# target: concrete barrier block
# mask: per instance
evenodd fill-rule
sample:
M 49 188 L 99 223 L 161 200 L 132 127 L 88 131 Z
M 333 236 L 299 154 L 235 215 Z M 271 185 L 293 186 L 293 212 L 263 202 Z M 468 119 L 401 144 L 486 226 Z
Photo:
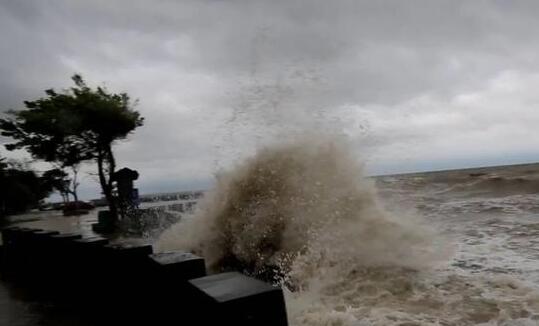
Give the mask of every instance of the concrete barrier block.
M 61 234 L 57 231 L 53 231 L 44 230 L 40 231 L 37 231 L 32 233 L 30 239 L 31 237 L 31 241 L 34 241 L 34 245 L 40 246 L 43 245 L 47 245 L 50 241 L 52 236 Z
M 114 244 L 109 244 L 104 246 L 103 247 L 103 253 L 101 263 L 108 271 L 109 276 L 121 283 L 127 283 L 148 274 L 148 255 L 153 254 L 153 249 L 151 245 Z
M 21 228 L 17 227 L 8 227 L 0 230 L 0 231 L 2 235 L 2 241 L 3 245 L 8 246 L 14 241 L 14 239 L 16 232 Z
M 62 233 L 50 236 L 50 240 L 53 259 L 53 261 L 63 268 L 68 265 L 72 263 L 72 259 L 75 254 L 76 243 L 74 242 L 77 240 L 82 239 L 82 235 L 77 233 Z
M 110 289 L 104 287 L 102 277 L 106 277 L 107 267 L 102 263 L 104 251 L 103 247 L 110 241 L 108 239 L 99 237 L 90 237 L 88 238 L 73 239 L 67 244 L 64 259 L 69 262 L 69 268 L 70 272 L 63 277 L 63 282 L 69 284 L 77 284 L 77 287 L 66 288 L 63 295 L 78 301 L 82 304 L 87 304 L 92 305 Z
M 42 229 L 24 228 L 20 228 L 15 234 L 15 245 L 19 254 L 24 261 L 25 265 L 30 260 L 28 259 L 32 254 L 33 249 L 34 251 L 33 244 L 33 239 L 35 233 L 43 231 Z
M 15 233 L 15 245 L 21 244 L 24 247 L 28 247 L 30 244 L 34 233 L 43 231 L 42 229 L 24 228 L 19 228 Z
M 110 244 L 104 246 L 104 247 L 109 255 L 112 255 L 121 260 L 125 259 L 138 258 L 145 257 L 153 253 L 153 249 L 151 245 L 145 245 L 147 244 L 142 245 L 126 244 Z
M 32 270 L 37 269 L 37 270 L 42 269 L 44 265 L 48 263 L 48 259 L 51 255 L 52 246 L 51 245 L 51 237 L 60 233 L 57 231 L 51 231 L 43 230 L 30 233 L 28 239 L 30 247 L 28 251 L 29 268 Z M 39 273 L 36 277 L 32 277 L 32 280 L 38 282 L 41 277 L 38 277 Z
M 144 299 L 147 292 L 146 282 L 146 278 L 149 273 L 148 255 L 153 254 L 152 245 L 123 244 L 110 244 L 103 246 L 99 260 L 96 263 L 96 281 L 100 283 L 95 288 L 101 288 L 107 293 L 107 297 L 103 298 L 105 305 L 113 309 L 115 313 L 128 315 L 131 312 L 139 314 L 146 313 L 149 307 L 149 302 Z
M 8 278 L 14 274 L 15 274 L 15 266 L 17 261 L 20 257 L 17 252 L 15 244 L 16 244 L 16 240 L 17 234 L 20 228 L 18 227 L 10 227 L 1 229 L 3 247 L 1 259 L 2 259 L 2 265 L 0 271 L 2 278 Z
M 51 238 L 52 239 L 56 241 L 57 243 L 61 242 L 64 243 L 79 239 L 83 238 L 82 237 L 82 235 L 77 233 L 59 233 L 61 234 L 52 235 Z
M 74 240 L 74 243 L 80 246 L 80 248 L 94 248 L 106 245 L 110 242 L 107 238 L 99 237 L 90 237 L 88 238 L 83 238 Z
M 148 307 L 151 312 L 152 322 L 158 325 L 162 325 L 171 324 L 170 321 L 175 321 L 174 324 L 184 324 L 191 319 L 184 313 L 193 311 L 191 304 L 192 291 L 190 286 L 187 281 L 194 278 L 199 278 L 206 275 L 205 264 L 204 259 L 190 253 L 182 252 L 167 252 L 148 255 L 149 273 L 144 279 L 141 289 L 145 293 L 143 297 L 151 297 L 153 300 L 148 301 Z M 182 307 L 183 313 L 178 317 L 178 307 Z
M 74 262 L 74 267 L 79 275 L 87 276 L 93 278 L 99 273 L 99 269 L 102 268 L 100 263 L 103 259 L 102 255 L 104 254 L 104 246 L 110 243 L 108 239 L 100 237 L 92 237 L 73 240 L 72 245 L 71 255 L 70 259 Z M 93 282 L 89 278 L 88 282 Z
M 32 233 L 33 237 L 36 238 L 46 238 L 53 235 L 57 235 L 61 233 L 57 231 L 45 230 L 40 230 L 42 231 L 37 231 Z
M 41 229 L 21 228 L 8 228 L 3 231 L 3 237 L 6 242 L 6 246 L 4 256 L 5 263 L 4 274 L 7 278 L 14 279 L 24 279 L 30 272 L 33 255 L 33 248 L 31 239 L 34 232 L 42 231 Z
M 74 253 L 77 258 L 86 260 L 94 260 L 98 256 L 103 254 L 104 250 L 104 246 L 109 245 L 109 239 L 101 237 L 91 237 L 87 238 L 76 239 L 72 242 Z M 93 261 L 91 262 L 93 265 Z
M 14 249 L 16 234 L 20 227 L 8 227 L 0 230 L 2 237 L 2 244 L 4 249 L 2 255 L 3 266 L 2 271 L 5 273 L 10 265 L 9 260 L 14 257 L 12 256 Z
M 72 244 L 74 240 L 81 239 L 82 235 L 75 233 L 62 233 L 50 236 L 50 254 L 48 257 L 48 262 L 44 267 L 44 273 L 51 279 L 50 286 L 59 286 L 64 284 L 64 278 L 72 272 L 74 266 L 72 258 L 73 254 L 73 248 Z
M 167 252 L 163 253 L 157 253 L 149 256 L 151 265 L 154 273 L 159 277 L 163 277 L 167 279 L 186 280 L 206 276 L 205 263 L 204 259 L 191 253 L 181 252 Z
M 201 311 L 208 311 L 207 315 L 209 319 L 204 321 L 206 323 L 218 323 L 238 325 L 276 326 L 287 325 L 287 318 L 284 297 L 281 289 L 261 281 L 236 272 L 231 272 L 227 273 L 222 273 L 191 280 L 188 282 L 194 287 L 194 298 L 199 302 Z

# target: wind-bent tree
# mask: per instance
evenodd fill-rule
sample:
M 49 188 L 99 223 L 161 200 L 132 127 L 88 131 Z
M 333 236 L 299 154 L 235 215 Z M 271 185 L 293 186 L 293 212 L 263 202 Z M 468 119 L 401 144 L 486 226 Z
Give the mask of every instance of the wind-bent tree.
M 46 97 L 31 101 L 25 101 L 26 110 L 10 111 L 11 118 L 5 119 L 0 119 L 0 129 L 2 135 L 13 138 L 17 142 L 5 146 L 9 150 L 24 148 L 36 158 L 51 162 L 58 162 L 63 167 L 73 167 L 84 161 L 93 160 L 97 163 L 99 181 L 104 195 L 108 202 L 110 210 L 113 216 L 117 217 L 117 205 L 114 199 L 113 192 L 114 188 L 112 176 L 116 168 L 116 163 L 112 148 L 115 141 L 124 139 L 136 128 L 143 125 L 143 119 L 137 111 L 133 109 L 133 104 L 127 93 L 111 93 L 103 87 L 92 88 L 88 86 L 80 75 L 74 75 L 72 79 L 76 86 L 59 93 L 52 89 L 46 90 Z
M 52 169 L 44 172 L 41 178 L 43 183 L 47 189 L 55 190 L 59 192 L 64 202 L 65 203 L 69 202 L 69 194 L 73 195 L 74 200 L 77 201 L 78 199 L 76 191 L 77 184 L 76 182 L 76 178 L 73 180 L 70 179 L 68 173 L 61 169 Z M 73 189 L 70 187 L 73 181 Z

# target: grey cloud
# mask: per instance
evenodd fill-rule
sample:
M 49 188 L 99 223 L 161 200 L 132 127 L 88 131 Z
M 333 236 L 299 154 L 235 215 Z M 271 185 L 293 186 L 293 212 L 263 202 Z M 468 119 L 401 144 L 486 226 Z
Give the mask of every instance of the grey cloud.
M 68 87 L 71 73 L 80 72 L 92 83 L 105 82 L 111 90 L 128 92 L 140 100 L 139 110 L 147 117 L 146 126 L 136 132 L 130 141 L 118 144 L 118 155 L 123 164 L 138 167 L 148 187 L 164 183 L 184 185 L 208 184 L 212 171 L 252 151 L 260 137 L 274 129 L 292 128 L 306 115 L 313 115 L 315 120 L 331 120 L 355 137 L 373 170 L 393 171 L 464 163 L 475 152 L 484 162 L 495 161 L 496 153 L 484 151 L 482 140 L 496 140 L 512 133 L 524 141 L 505 141 L 499 152 L 532 159 L 534 142 L 535 100 L 531 95 L 537 82 L 532 76 L 539 72 L 536 54 L 539 50 L 539 41 L 534 32 L 538 27 L 539 2 L 531 1 L 322 1 L 107 1 L 5 1 L 0 4 L 0 29 L 3 41 L 0 45 L 0 109 L 18 107 L 22 100 L 40 96 L 43 89 Z M 516 72 L 515 87 L 524 89 L 520 94 L 489 89 L 489 83 L 500 79 L 508 71 Z M 533 120 L 512 116 L 507 106 L 519 106 L 520 115 L 533 115 Z M 454 102 L 476 92 L 479 99 L 465 104 Z M 487 100 L 496 96 L 497 102 Z

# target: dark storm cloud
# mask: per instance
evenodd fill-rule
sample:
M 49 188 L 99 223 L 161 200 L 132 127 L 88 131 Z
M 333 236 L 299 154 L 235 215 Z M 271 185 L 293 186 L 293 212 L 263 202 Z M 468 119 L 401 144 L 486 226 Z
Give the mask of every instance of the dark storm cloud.
M 215 168 L 234 159 L 238 148 L 250 148 L 247 134 L 230 135 L 250 130 L 233 118 L 238 116 L 247 121 L 280 124 L 264 109 L 281 106 L 287 115 L 300 116 L 310 109 L 324 111 L 323 117 L 333 116 L 354 135 L 363 135 L 358 141 L 368 158 L 373 171 L 392 171 L 405 168 L 436 166 L 475 155 L 492 161 L 510 151 L 532 158 L 537 136 L 533 122 L 538 120 L 537 103 L 539 38 L 533 32 L 539 28 L 539 3 L 532 1 L 318 1 L 3 1 L 0 5 L 0 54 L 0 109 L 15 108 L 24 100 L 39 96 L 43 89 L 68 87 L 71 73 L 80 72 L 94 85 L 103 82 L 114 91 L 126 91 L 140 100 L 139 110 L 147 117 L 146 126 L 135 133 L 131 140 L 118 146 L 121 163 L 140 169 L 147 185 L 172 180 L 201 180 L 204 185 Z M 192 187 L 196 182 L 190 181 L 184 186 Z M 248 111 L 262 111 L 253 115 Z

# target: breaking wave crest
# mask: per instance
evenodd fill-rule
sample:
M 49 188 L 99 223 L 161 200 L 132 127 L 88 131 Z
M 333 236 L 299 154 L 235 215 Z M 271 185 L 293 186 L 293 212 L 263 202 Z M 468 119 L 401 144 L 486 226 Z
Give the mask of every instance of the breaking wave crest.
M 302 140 L 284 145 L 269 146 L 259 150 L 257 154 L 231 170 L 218 176 L 215 189 L 205 196 L 194 216 L 177 224 L 163 234 L 157 244 L 160 250 L 190 250 L 205 257 L 208 266 L 213 272 L 234 269 L 285 286 L 290 290 L 289 299 L 293 301 L 292 295 L 325 291 L 350 277 L 378 277 L 388 273 L 404 277 L 431 265 L 439 251 L 435 250 L 433 232 L 407 215 L 395 217 L 387 213 L 377 199 L 372 181 L 362 175 L 361 166 L 343 139 L 334 138 L 319 140 Z M 303 304 L 296 304 L 295 310 Z
M 206 195 L 194 214 L 166 231 L 157 242 L 159 250 L 189 250 L 204 256 L 209 268 L 215 271 L 234 269 L 284 286 L 290 325 L 416 325 L 536 325 L 539 319 L 539 290 L 508 275 L 477 275 L 452 265 L 448 248 L 442 237 L 402 210 L 391 209 L 400 214 L 389 214 L 377 197 L 372 181 L 362 175 L 361 168 L 345 140 L 333 137 L 312 138 L 266 147 L 233 169 L 218 176 L 215 189 Z
M 186 247 L 202 254 L 212 269 L 217 270 L 240 268 L 251 274 L 264 277 L 270 274 L 289 275 L 300 261 L 305 266 L 304 271 L 311 269 L 313 273 L 320 267 L 354 262 L 367 266 L 395 265 L 413 267 L 427 263 L 432 258 L 428 250 L 431 238 L 428 232 L 404 216 L 394 218 L 385 212 L 376 199 L 373 184 L 362 176 L 360 165 L 351 155 L 343 141 L 334 139 L 322 141 L 302 141 L 291 144 L 266 147 L 235 169 L 218 177 L 217 186 L 200 205 L 198 212 L 191 220 L 166 233 L 159 242 L 162 247 Z
M 535 194 L 539 192 L 539 180 L 534 177 L 518 177 L 514 178 L 510 177 L 494 176 L 480 176 L 482 177 L 470 178 L 472 180 L 462 181 L 445 190 L 446 193 L 461 193 L 464 195 L 477 195 L 484 194 L 490 197 L 497 196 L 505 196 L 523 194 Z

